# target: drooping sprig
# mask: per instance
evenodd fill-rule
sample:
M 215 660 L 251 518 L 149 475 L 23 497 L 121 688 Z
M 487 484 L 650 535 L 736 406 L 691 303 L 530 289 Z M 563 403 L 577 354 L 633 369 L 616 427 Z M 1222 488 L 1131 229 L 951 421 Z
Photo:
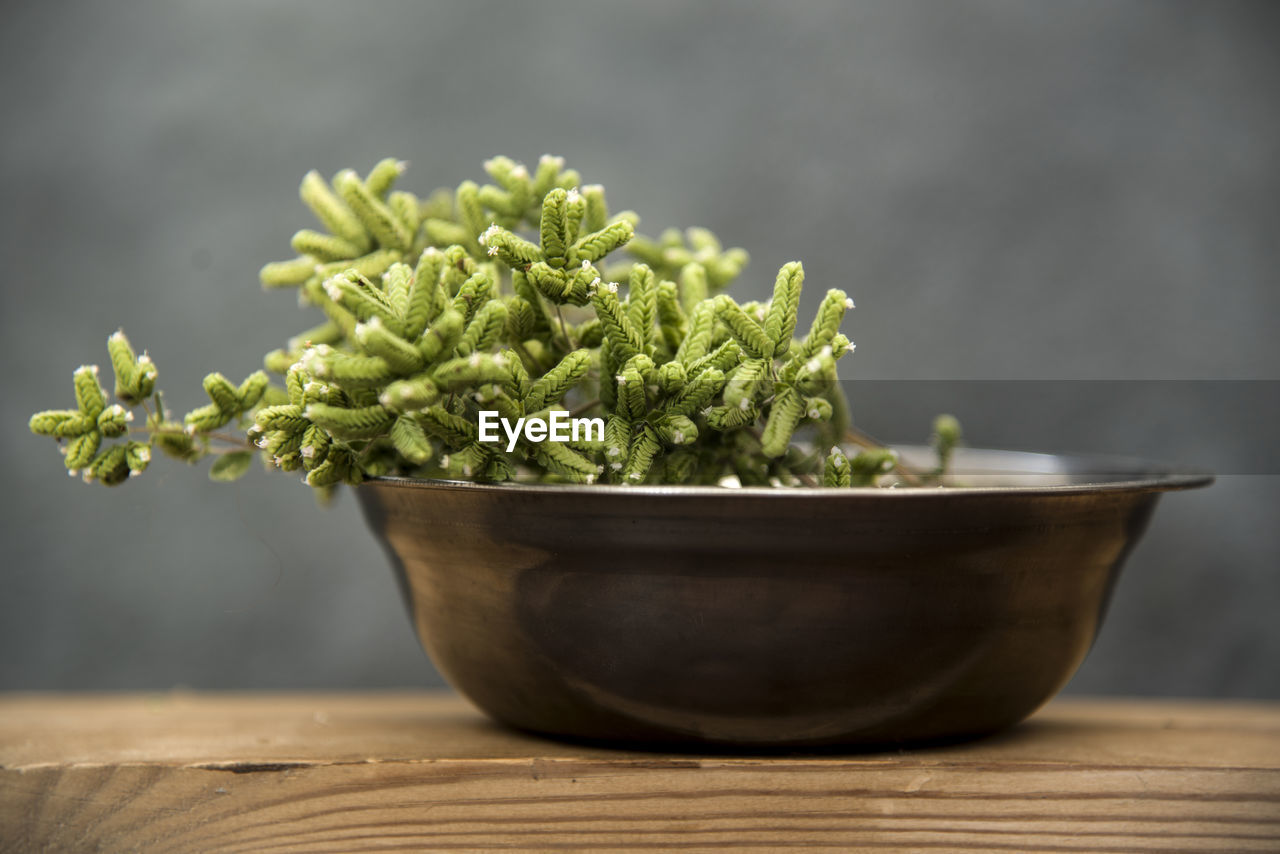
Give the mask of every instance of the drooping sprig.
M 95 365 L 80 366 L 73 375 L 76 409 L 39 411 L 28 422 L 32 432 L 58 439 L 68 472 L 111 487 L 147 469 L 154 449 L 191 463 L 207 455 L 247 447 L 243 439 L 217 431 L 232 421 L 241 420 L 262 400 L 268 389 L 268 376 L 259 370 L 237 387 L 219 373 L 208 374 L 203 384 L 212 402 L 187 413 L 180 423 L 172 419 L 164 408 L 162 395 L 156 390 L 157 368 L 147 354 L 137 355 L 122 330 L 108 338 L 107 349 L 115 376 L 114 390 L 118 403 L 111 403 L 99 380 L 99 368 Z M 145 414 L 145 427 L 133 427 L 135 408 Z M 215 468 L 215 480 L 229 467 L 222 461 Z

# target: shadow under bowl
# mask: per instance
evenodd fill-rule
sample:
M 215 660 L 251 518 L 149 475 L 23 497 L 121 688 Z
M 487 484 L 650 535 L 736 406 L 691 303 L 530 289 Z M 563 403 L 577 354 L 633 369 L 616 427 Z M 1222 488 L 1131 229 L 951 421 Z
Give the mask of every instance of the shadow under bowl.
M 487 714 L 507 725 L 554 736 L 633 743 L 714 743 L 756 748 L 886 744 L 974 736 L 1016 724 L 1049 699 L 1071 678 L 1093 643 L 1121 566 L 1143 532 L 1161 492 L 1210 484 L 1210 475 L 1127 460 L 965 449 L 957 452 L 949 488 L 795 489 L 643 486 L 497 485 L 395 478 L 372 479 L 356 490 L 367 520 L 390 554 L 420 640 L 445 678 Z M 905 459 L 926 460 L 927 448 L 899 448 Z

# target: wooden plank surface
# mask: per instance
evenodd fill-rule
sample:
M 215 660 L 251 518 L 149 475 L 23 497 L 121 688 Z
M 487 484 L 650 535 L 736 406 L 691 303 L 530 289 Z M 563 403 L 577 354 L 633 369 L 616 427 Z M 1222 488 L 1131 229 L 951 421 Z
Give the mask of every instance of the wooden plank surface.
M 763 756 L 640 753 L 551 742 L 496 727 L 451 695 L 419 693 L 336 695 L 160 694 L 156 695 L 0 695 L 0 851 L 323 852 L 414 850 L 765 850 L 794 846 L 843 850 L 950 852 L 1001 851 L 1280 851 L 1280 705 L 1276 703 L 1058 700 L 1009 733 L 966 744 L 882 753 Z

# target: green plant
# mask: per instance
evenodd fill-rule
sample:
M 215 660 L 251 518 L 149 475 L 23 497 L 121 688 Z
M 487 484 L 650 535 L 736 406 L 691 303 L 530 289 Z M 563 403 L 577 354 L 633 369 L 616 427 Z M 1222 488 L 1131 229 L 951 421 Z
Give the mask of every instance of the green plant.
M 779 269 L 770 301 L 740 304 L 723 292 L 748 262 L 742 249 L 727 249 L 706 229 L 668 230 L 655 240 L 637 236 L 635 213 L 609 214 L 602 186 L 586 185 L 559 158 L 544 156 L 534 171 L 501 156 L 484 164 L 493 184 L 467 182 L 424 199 L 393 188 L 405 165 L 388 158 L 363 178 L 346 169 L 328 183 L 315 171 L 304 177 L 299 195 L 327 231 L 301 230 L 292 237 L 295 259 L 266 265 L 260 276 L 266 288 L 297 288 L 301 305 L 320 309 L 325 320 L 265 357 L 265 368 L 284 380 L 275 386 L 261 370 L 237 385 L 215 372 L 203 380 L 210 402 L 175 421 L 156 388 L 156 367 L 117 331 L 108 341 L 118 403 L 109 403 L 95 367 L 81 367 L 74 375 L 76 409 L 40 412 L 30 419 L 31 431 L 60 440 L 70 472 L 112 486 L 146 469 L 154 449 L 189 463 L 216 453 L 210 476 L 231 481 L 247 471 L 257 451 L 271 468 L 305 472 L 305 481 L 325 494 L 338 484 L 391 473 L 422 477 L 620 483 L 716 484 L 731 476 L 744 485 L 875 486 L 886 473 L 907 484 L 937 482 L 959 437 L 959 425 L 948 415 L 934 423 L 938 465 L 932 472 L 906 472 L 892 452 L 852 429 L 837 379 L 837 362 L 855 348 L 839 327 L 852 302 L 841 289 L 828 290 L 807 333 L 795 338 L 803 269 L 797 261 Z M 564 414 L 600 418 L 604 430 L 559 441 L 539 440 Z M 505 443 L 484 440 L 481 410 L 525 427 Z M 145 414 L 143 425 L 131 427 L 134 408 Z M 805 444 L 794 441 L 799 430 L 811 434 Z

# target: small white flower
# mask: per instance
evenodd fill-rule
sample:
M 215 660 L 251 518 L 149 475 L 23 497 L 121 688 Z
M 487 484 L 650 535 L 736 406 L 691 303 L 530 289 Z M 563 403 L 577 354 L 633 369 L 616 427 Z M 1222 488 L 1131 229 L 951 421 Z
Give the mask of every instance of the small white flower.
M 581 264 L 581 270 L 585 272 L 591 269 L 591 265 L 590 261 L 584 259 Z
M 511 171 L 511 176 L 521 180 L 527 179 L 529 175 L 527 168 L 524 164 L 517 164 Z
M 607 455 L 612 457 L 615 456 L 619 456 L 621 453 L 621 449 L 617 446 L 610 446 L 607 451 Z
M 619 374 L 614 376 L 619 386 L 626 386 L 626 379 L 624 375 Z
M 674 444 L 683 444 L 685 441 L 685 434 L 681 431 L 678 430 L 673 432 L 672 436 L 672 440 Z
M 300 449 L 300 453 L 303 458 L 308 459 L 314 458 L 316 451 L 315 447 L 311 445 L 305 445 Z
M 491 257 L 496 256 L 499 252 L 499 248 L 496 246 L 489 246 L 486 251 L 488 256 Z
M 744 412 L 748 411 L 750 407 L 751 403 L 750 399 L 744 397 L 739 404 L 739 409 Z
M 807 362 L 805 366 L 806 370 L 813 374 L 817 372 L 822 368 L 821 361 L 815 357 Z
M 808 410 L 807 414 L 810 419 L 817 420 L 820 416 L 820 411 L 816 408 L 812 408 Z
M 609 292 L 613 294 L 617 294 L 619 286 L 617 282 L 609 282 L 606 287 Z
M 851 310 L 855 308 L 855 302 L 850 298 L 846 298 L 844 305 L 846 309 Z
M 851 353 L 855 352 L 857 346 L 852 341 L 847 344 L 845 348 L 846 352 Z
M 642 476 L 640 472 L 633 472 L 628 475 L 628 479 L 635 481 L 639 481 Z
M 596 474 L 587 474 L 584 478 L 584 483 L 589 485 L 594 483 L 596 479 Z
M 568 204 L 576 204 L 580 198 L 580 193 L 578 187 L 573 187 L 567 193 L 566 200 Z
M 481 354 L 477 352 L 470 355 L 468 362 L 469 366 L 473 368 L 479 368 L 482 362 Z
M 610 469 L 614 471 L 618 471 L 623 467 L 621 462 L 614 461 L 610 463 Z

